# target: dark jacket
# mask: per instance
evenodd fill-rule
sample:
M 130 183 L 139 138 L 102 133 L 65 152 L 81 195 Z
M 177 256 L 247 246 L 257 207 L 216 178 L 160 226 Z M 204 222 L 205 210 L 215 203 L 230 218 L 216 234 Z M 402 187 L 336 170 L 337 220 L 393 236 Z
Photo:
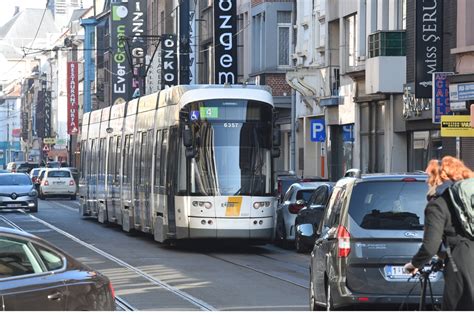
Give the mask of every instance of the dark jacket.
M 451 240 L 457 236 L 462 234 L 457 219 L 450 209 L 454 209 L 452 204 L 448 189 L 452 184 L 452 182 L 445 182 L 444 184 L 438 187 L 434 196 L 428 196 L 429 201 L 426 207 L 425 212 L 424 235 L 422 244 L 419 250 L 412 260 L 412 264 L 418 269 L 424 266 L 435 255 L 440 251 L 441 245 L 444 239 L 447 238 Z

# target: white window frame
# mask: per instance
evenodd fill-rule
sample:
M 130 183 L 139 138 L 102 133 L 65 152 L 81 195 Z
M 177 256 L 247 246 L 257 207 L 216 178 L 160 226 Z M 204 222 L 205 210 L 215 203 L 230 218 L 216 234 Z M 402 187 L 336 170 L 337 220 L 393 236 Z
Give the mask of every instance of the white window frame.
M 283 68 L 288 69 L 286 68 L 291 68 L 291 60 L 293 35 L 292 28 L 292 24 L 290 23 L 277 23 L 277 67 L 279 68 Z M 281 65 L 280 62 L 280 39 L 279 32 L 280 28 L 288 28 L 288 32 L 289 36 L 288 41 L 288 64 L 286 65 Z M 292 12 L 291 15 L 293 14 Z

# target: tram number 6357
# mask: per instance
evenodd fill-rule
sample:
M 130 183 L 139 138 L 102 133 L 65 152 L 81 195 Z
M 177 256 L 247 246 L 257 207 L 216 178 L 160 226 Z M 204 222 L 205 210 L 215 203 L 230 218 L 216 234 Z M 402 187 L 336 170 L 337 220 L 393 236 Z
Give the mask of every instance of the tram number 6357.
M 224 127 L 227 128 L 237 128 L 241 125 L 238 123 L 224 123 Z

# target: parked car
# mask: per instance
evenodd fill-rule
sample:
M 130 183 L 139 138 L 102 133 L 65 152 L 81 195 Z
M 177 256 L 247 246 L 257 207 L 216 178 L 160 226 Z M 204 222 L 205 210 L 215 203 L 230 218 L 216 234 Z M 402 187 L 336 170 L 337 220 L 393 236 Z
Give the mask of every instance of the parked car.
M 46 163 L 46 167 L 49 168 L 59 168 L 61 167 L 61 163 L 57 161 L 47 161 Z
M 305 205 L 309 200 L 315 189 L 323 184 L 323 182 L 305 182 L 301 183 L 296 183 L 292 184 L 286 193 L 281 204 L 278 207 L 276 213 L 276 229 L 275 240 L 276 244 L 285 247 L 294 242 L 295 238 L 295 220 L 298 213 Z
M 40 238 L 25 232 L 0 226 L 0 297 L 5 311 L 115 311 L 115 301 L 114 290 L 111 283 L 107 277 L 81 263 L 63 251 Z
M 37 198 L 38 194 L 33 185 L 28 175 L 21 173 L 2 173 L 0 176 L 0 210 L 7 209 L 25 209 L 31 212 L 38 212 L 38 205 Z
M 277 176 L 277 190 L 278 194 L 277 196 L 280 203 L 283 202 L 283 201 L 285 194 L 290 186 L 295 183 L 300 182 L 314 182 L 327 181 L 327 180 L 320 177 L 315 176 L 313 177 L 306 177 L 302 178 L 295 175 L 289 174 L 282 174 Z
M 78 184 L 79 180 L 79 172 L 77 168 L 73 167 L 64 167 L 70 170 L 73 177 L 76 183 L 76 185 Z
M 324 211 L 332 192 L 335 183 L 329 182 L 323 184 L 316 189 L 305 206 L 299 211 L 295 220 L 295 247 L 298 252 L 309 252 L 314 246 L 316 231 L 323 216 Z
M 39 199 L 45 199 L 46 197 L 57 196 L 67 196 L 71 198 L 71 200 L 76 200 L 76 195 L 77 189 L 75 181 L 70 170 L 66 168 L 47 168 L 40 176 L 41 180 L 39 188 Z
M 346 307 L 355 308 L 362 306 L 382 305 L 398 307 L 403 303 L 410 304 L 419 304 L 420 290 L 417 279 L 410 280 L 411 275 L 404 273 L 403 265 L 418 251 L 423 235 L 424 212 L 428 187 L 426 183 L 427 176 L 418 173 L 408 174 L 383 174 L 361 175 L 354 177 L 345 177 L 336 183 L 322 220 L 318 228 L 316 242 L 311 254 L 310 273 L 310 309 L 325 308 L 329 310 Z M 435 301 L 440 302 L 443 289 L 442 273 L 438 272 L 430 276 Z
M 33 184 L 35 184 L 37 183 L 40 172 L 43 168 L 34 168 L 30 171 L 29 175 L 31 180 L 32 180 Z
M 39 166 L 39 164 L 35 162 L 15 161 L 17 162 L 11 162 L 7 164 L 7 170 L 12 173 L 16 172 L 21 173 L 28 173 L 34 168 L 40 167 Z

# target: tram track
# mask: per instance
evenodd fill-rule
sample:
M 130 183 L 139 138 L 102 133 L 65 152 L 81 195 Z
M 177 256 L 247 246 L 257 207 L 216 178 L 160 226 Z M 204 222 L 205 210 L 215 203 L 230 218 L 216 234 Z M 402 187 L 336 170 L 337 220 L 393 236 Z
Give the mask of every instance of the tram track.
M 18 213 L 20 213 L 31 218 L 41 224 L 75 242 L 85 247 L 99 255 L 111 261 L 149 281 L 152 284 L 164 289 L 197 307 L 202 311 L 218 311 L 213 306 L 177 288 L 172 286 L 149 274 L 106 252 L 94 246 L 83 241 L 71 234 L 59 228 L 54 225 L 24 211 L 18 209 Z M 10 220 L 3 216 L 0 216 L 0 220 L 1 220 L 12 227 L 19 230 L 24 231 L 22 228 Z M 131 311 L 132 306 L 119 297 L 118 303 L 119 303 L 118 307 L 125 310 Z
M 139 311 L 122 298 L 118 296 L 116 296 L 115 299 L 115 303 L 118 310 L 123 311 Z

